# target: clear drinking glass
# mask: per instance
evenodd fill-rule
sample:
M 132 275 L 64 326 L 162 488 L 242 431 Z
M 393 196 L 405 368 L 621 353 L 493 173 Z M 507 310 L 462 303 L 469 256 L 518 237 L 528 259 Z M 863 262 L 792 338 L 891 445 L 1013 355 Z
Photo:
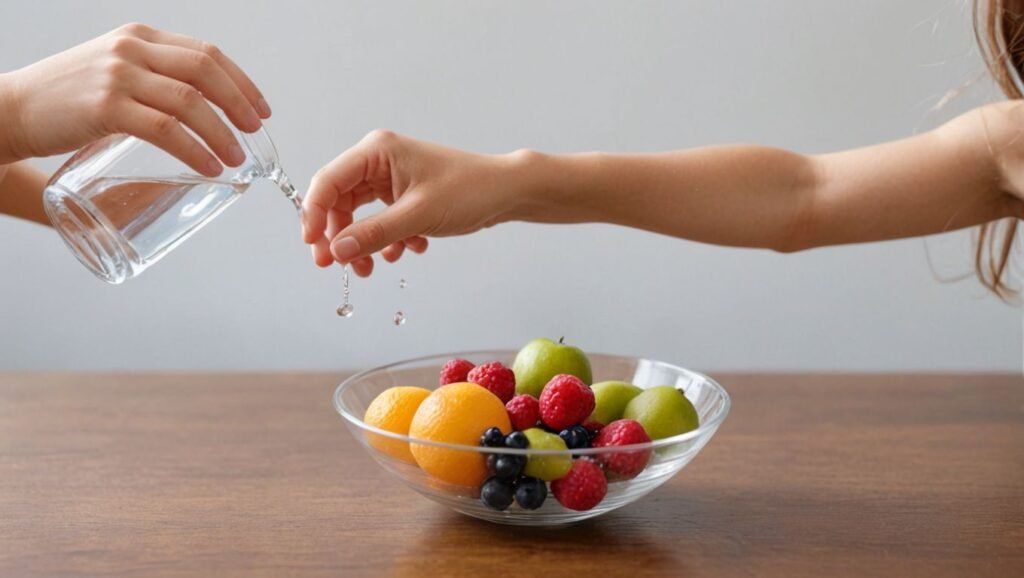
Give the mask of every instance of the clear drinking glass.
M 86 146 L 70 158 L 51 178 L 44 192 L 44 206 L 53 225 L 77 259 L 99 278 L 109 283 L 118 284 L 136 276 L 164 256 L 232 204 L 256 179 L 266 178 L 276 183 L 299 209 L 301 201 L 280 165 L 276 148 L 264 128 L 252 134 L 239 131 L 228 123 L 246 154 L 245 162 L 238 167 L 227 167 L 219 177 L 211 178 L 197 174 L 183 163 L 155 146 L 132 136 L 113 135 Z

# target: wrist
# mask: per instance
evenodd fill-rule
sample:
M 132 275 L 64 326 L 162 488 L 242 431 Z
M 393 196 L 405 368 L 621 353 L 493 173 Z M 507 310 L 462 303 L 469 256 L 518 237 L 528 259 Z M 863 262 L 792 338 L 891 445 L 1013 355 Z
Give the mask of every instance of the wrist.
M 505 184 L 500 193 L 506 221 L 517 221 L 536 222 L 538 216 L 543 214 L 549 201 L 542 193 L 545 188 L 543 172 L 548 156 L 535 150 L 521 149 L 498 157 L 502 167 L 500 178 Z
M 509 220 L 515 220 L 539 223 L 577 223 L 601 220 L 595 207 L 591 207 L 596 186 L 595 181 L 600 181 L 603 155 L 599 153 L 585 153 L 566 155 L 551 155 L 527 149 L 521 149 L 503 156 L 506 168 L 506 178 L 512 184 L 507 202 Z
M 22 153 L 23 147 L 19 145 L 23 131 L 21 125 L 20 101 L 15 73 L 1 73 L 0 78 L 0 164 L 8 164 L 25 159 L 29 156 Z

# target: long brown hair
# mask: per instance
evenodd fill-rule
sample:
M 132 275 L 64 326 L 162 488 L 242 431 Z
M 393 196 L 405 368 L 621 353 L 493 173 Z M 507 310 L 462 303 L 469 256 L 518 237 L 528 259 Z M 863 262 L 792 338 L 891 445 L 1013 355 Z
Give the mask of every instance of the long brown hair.
M 1007 97 L 1015 100 L 1024 98 L 1020 83 L 1024 77 L 1024 0 L 974 0 L 974 31 L 986 64 L 998 85 Z M 1018 220 L 1013 217 L 981 225 L 975 252 L 975 271 L 981 283 L 1001 298 L 1008 299 L 1018 292 L 1007 285 L 1006 274 L 1018 228 Z

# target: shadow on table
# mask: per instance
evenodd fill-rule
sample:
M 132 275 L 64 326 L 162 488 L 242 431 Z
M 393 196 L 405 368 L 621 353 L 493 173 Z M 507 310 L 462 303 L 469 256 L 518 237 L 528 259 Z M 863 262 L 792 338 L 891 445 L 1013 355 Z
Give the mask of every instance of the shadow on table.
M 936 507 L 936 496 L 928 492 L 880 492 L 850 487 L 812 490 L 795 488 L 751 490 L 708 485 L 662 488 L 634 504 L 577 525 L 544 529 L 502 526 L 472 519 L 438 507 L 430 509 L 416 535 L 409 543 L 396 545 L 391 561 L 391 576 L 398 578 L 428 575 L 460 577 L 506 574 L 568 576 L 576 575 L 645 577 L 779 573 L 783 575 L 825 575 L 832 573 L 863 575 L 922 575 L 971 573 L 981 561 L 991 567 L 990 575 L 1019 575 L 1024 556 L 1009 537 L 1020 524 L 1013 512 L 983 497 L 968 497 Z M 973 532 L 975 542 L 961 540 L 964 532 Z M 966 517 L 951 512 L 970 512 Z
M 700 547 L 689 539 L 702 534 L 701 545 L 712 545 L 718 553 L 724 550 L 738 554 L 740 545 L 730 537 L 704 531 L 697 521 L 706 513 L 692 509 L 686 491 L 664 489 L 637 503 L 597 518 L 572 525 L 548 528 L 504 526 L 474 519 L 437 506 L 418 533 L 418 539 L 402 548 L 396 547 L 391 576 L 397 578 L 431 575 L 448 576 L 527 575 L 516 571 L 519 565 L 536 571 L 549 567 L 552 576 L 575 575 L 609 576 L 622 575 L 683 576 L 692 574 L 694 547 Z

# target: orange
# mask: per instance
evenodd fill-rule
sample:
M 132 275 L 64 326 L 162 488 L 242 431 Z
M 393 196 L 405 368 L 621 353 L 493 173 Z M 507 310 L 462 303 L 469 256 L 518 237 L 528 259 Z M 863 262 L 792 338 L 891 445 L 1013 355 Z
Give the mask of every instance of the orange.
M 484 430 L 497 426 L 504 433 L 511 432 L 511 425 L 504 405 L 497 396 L 480 386 L 472 383 L 455 383 L 441 387 L 433 392 L 422 402 L 413 419 L 408 434 L 414 438 L 477 447 Z M 419 466 L 429 474 L 448 483 L 467 486 L 479 486 L 488 476 L 484 454 L 475 450 L 465 451 L 412 443 L 411 450 Z
M 399 386 L 390 388 L 380 393 L 369 405 L 363 419 L 366 424 L 391 432 L 408 435 L 412 420 L 421 403 L 431 394 L 430 390 L 418 387 Z M 378 450 L 395 458 L 414 464 L 415 460 L 406 442 L 367 432 L 366 436 L 369 444 Z

